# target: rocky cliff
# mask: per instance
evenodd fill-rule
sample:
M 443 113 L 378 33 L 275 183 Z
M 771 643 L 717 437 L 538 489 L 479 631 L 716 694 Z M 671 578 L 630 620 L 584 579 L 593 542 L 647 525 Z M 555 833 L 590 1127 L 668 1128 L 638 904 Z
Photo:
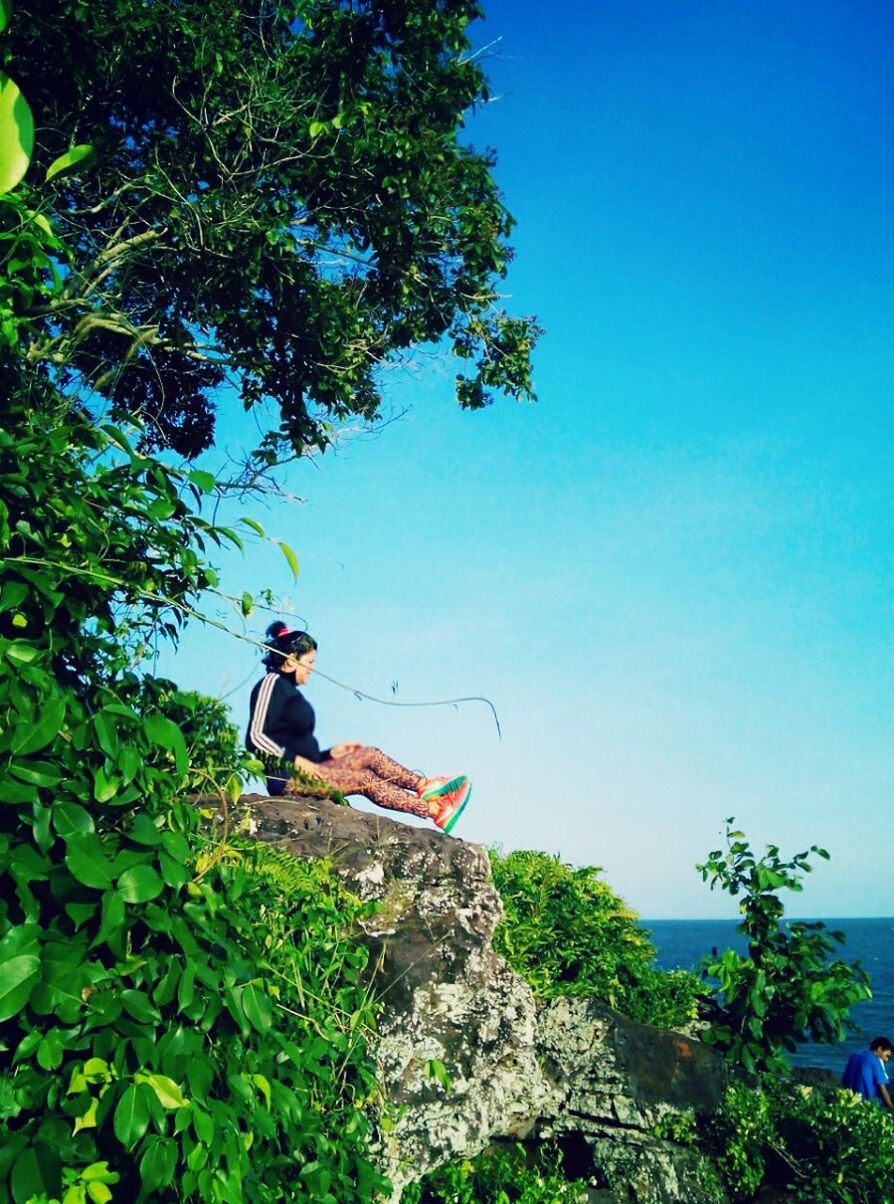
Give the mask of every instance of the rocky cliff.
M 379 814 L 368 814 L 315 798 L 275 799 L 245 797 L 252 834 L 302 857 L 328 857 L 353 892 L 382 905 L 361 936 L 370 948 L 373 985 L 382 1002 L 376 1060 L 395 1126 L 383 1139 L 378 1154 L 399 1199 L 402 1186 L 443 1162 L 476 1154 L 497 1139 L 558 1140 L 571 1150 L 579 1173 L 602 1187 L 592 1198 L 639 1201 L 643 1204 L 696 1203 L 701 1197 L 698 1155 L 692 1148 L 655 1137 L 654 1130 L 673 1131 L 667 1119 L 682 1111 L 713 1112 L 727 1081 L 722 1060 L 712 1049 L 687 1037 L 629 1021 L 594 999 L 579 997 L 537 1002 L 525 981 L 492 949 L 491 938 L 502 911 L 490 879 L 486 850 L 435 831 L 410 827 Z

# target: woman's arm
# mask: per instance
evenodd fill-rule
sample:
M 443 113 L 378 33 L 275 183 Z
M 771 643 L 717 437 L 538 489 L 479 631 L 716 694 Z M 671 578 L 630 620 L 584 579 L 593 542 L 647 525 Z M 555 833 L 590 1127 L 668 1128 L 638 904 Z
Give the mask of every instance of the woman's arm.
M 318 776 L 318 769 L 316 763 L 297 754 L 293 760 L 293 765 L 295 769 L 307 774 L 314 776 Z
M 267 734 L 267 729 L 275 725 L 280 717 L 287 695 L 280 685 L 281 677 L 272 673 L 267 675 L 260 685 L 251 719 L 249 732 L 250 740 L 258 751 L 281 758 L 285 755 L 285 748 Z

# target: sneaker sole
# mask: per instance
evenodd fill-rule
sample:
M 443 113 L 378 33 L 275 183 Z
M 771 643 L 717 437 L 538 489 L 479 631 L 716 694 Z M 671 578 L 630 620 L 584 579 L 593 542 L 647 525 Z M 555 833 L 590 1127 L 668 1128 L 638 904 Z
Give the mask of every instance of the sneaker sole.
M 450 817 L 442 829 L 446 834 L 450 833 L 465 809 L 471 797 L 471 787 L 470 787 L 463 801 Z

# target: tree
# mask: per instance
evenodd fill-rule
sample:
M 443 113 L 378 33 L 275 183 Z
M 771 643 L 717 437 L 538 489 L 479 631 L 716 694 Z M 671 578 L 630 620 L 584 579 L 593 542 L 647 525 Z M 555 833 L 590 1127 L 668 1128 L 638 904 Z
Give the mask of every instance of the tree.
M 38 377 L 122 416 L 141 415 L 145 443 L 193 456 L 213 441 L 216 403 L 238 397 L 246 410 L 272 400 L 281 419 L 262 441 L 261 460 L 270 464 L 285 448 L 324 447 L 341 419 L 374 420 L 382 402 L 377 369 L 421 344 L 445 340 L 464 367 L 456 381 L 459 404 L 471 410 L 487 404 L 495 390 L 531 397 L 530 352 L 538 332 L 535 323 L 499 311 L 497 286 L 512 256 L 506 240 L 513 224 L 492 178 L 493 156 L 461 144 L 464 113 L 488 97 L 486 77 L 471 51 L 466 27 L 481 12 L 475 0 L 250 0 L 238 7 L 220 0 L 91 0 L 23 1 L 9 32 L 11 53 L 36 117 L 35 178 L 73 146 L 94 146 L 94 168 L 64 176 L 32 200 L 71 251 L 71 261 L 54 296 L 19 297 L 18 317 L 29 321 L 27 357 L 7 357 L 7 367 L 32 383 Z
M 858 963 L 848 964 L 830 957 L 845 938 L 840 931 L 827 931 L 823 922 L 783 922 L 785 907 L 777 892 L 782 889 L 801 892 L 803 875 L 812 871 L 810 852 L 826 860 L 830 854 L 815 844 L 784 862 L 777 846 L 770 844 L 762 857 L 757 858 L 741 832 L 732 829 L 733 817 L 726 819 L 727 851 L 713 850 L 705 863 L 696 867 L 704 880 L 734 896 L 744 895 L 739 906 L 743 919 L 736 929 L 748 939 L 747 958 L 730 949 L 703 960 L 703 972 L 716 982 L 722 1016 L 710 1029 L 706 1037 L 749 1071 L 786 1068 L 786 1052 L 808 1039 L 820 1042 L 837 1042 L 855 1028 L 848 1015 L 853 1004 L 870 997 L 868 976 Z
M 485 89 L 479 67 L 464 57 L 472 4 L 402 0 L 376 4 L 266 3 L 238 12 L 217 0 L 71 0 L 19 6 L 8 30 L 9 0 L 2 0 L 3 65 L 15 70 L 16 85 L 0 74 L 0 1000 L 0 1048 L 10 1055 L 0 1074 L 0 1198 L 78 1203 L 119 1199 L 372 1201 L 388 1188 L 366 1154 L 376 1083 L 366 1042 L 374 1006 L 360 979 L 367 954 L 350 939 L 360 909 L 323 866 L 312 872 L 208 832 L 188 795 L 199 786 L 219 797 L 223 816 L 251 767 L 217 708 L 139 670 L 155 638 L 175 640 L 217 578 L 208 557 L 241 537 L 202 514 L 216 481 L 151 454 L 160 445 L 191 455 L 213 439 L 213 391 L 232 378 L 246 407 L 274 399 L 283 420 L 261 447 L 262 464 L 281 449 L 326 444 L 329 420 L 377 414 L 376 366 L 422 341 L 446 336 L 476 370 L 458 389 L 464 406 L 483 405 L 491 388 L 528 393 L 532 325 L 492 314 L 510 223 L 489 173 L 490 160 L 457 145 L 461 114 Z M 19 81 L 37 118 L 32 162 L 29 112 Z

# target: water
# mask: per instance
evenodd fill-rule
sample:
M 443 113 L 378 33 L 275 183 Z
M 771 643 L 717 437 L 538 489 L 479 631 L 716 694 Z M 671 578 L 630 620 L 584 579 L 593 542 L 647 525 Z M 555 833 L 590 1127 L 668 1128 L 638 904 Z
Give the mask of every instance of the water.
M 790 1057 L 795 1065 L 819 1066 L 840 1074 L 850 1052 L 867 1047 L 873 1037 L 883 1035 L 894 1041 L 894 918 L 824 919 L 827 929 L 843 931 L 846 941 L 833 956 L 846 962 L 860 961 L 871 978 L 873 998 L 852 1008 L 851 1017 L 859 1026 L 859 1031 L 837 1045 L 804 1044 Z M 662 969 L 682 968 L 694 969 L 702 956 L 716 947 L 720 950 L 730 947 L 745 953 L 745 939 L 735 932 L 736 921 L 708 920 L 646 920 L 642 923 L 651 933 L 658 951 L 657 962 Z

